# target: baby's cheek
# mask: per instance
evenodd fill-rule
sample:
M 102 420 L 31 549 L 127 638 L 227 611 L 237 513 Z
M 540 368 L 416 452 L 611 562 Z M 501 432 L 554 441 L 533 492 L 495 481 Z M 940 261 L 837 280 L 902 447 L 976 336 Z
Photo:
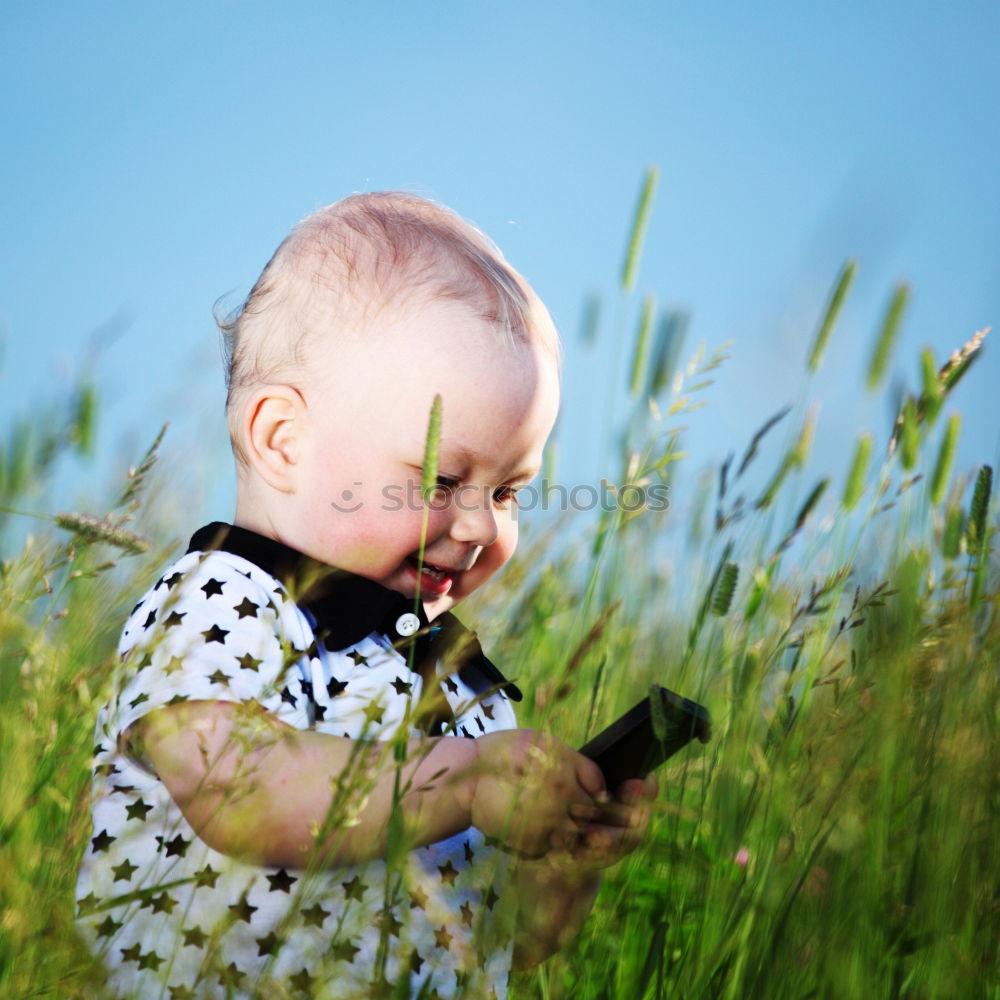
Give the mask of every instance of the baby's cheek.
M 374 579 L 378 579 L 396 569 L 402 557 L 399 545 L 392 545 L 393 539 L 384 518 L 371 518 L 363 507 L 355 511 L 339 512 L 327 522 L 321 546 L 323 553 L 323 561 L 352 573 Z
M 501 523 L 497 544 L 502 547 L 502 557 L 504 564 L 514 553 L 517 546 L 519 535 L 518 512 L 517 508 L 512 506 L 507 515 L 505 522 Z
M 355 540 L 339 565 L 361 575 L 377 578 L 394 569 L 398 560 L 389 561 L 386 551 L 377 538 L 363 537 Z

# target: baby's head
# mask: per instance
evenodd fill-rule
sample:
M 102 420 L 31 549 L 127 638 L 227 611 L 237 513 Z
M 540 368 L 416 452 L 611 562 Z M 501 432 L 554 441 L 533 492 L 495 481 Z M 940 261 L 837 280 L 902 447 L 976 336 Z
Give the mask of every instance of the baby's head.
M 235 320 L 225 327 L 229 360 L 228 417 L 238 471 L 237 523 L 279 540 L 319 560 L 369 578 L 410 596 L 419 588 L 430 616 L 447 610 L 486 581 L 511 556 L 517 541 L 516 490 L 537 473 L 558 406 L 559 347 L 554 327 L 541 301 L 482 234 L 450 211 L 424 199 L 398 192 L 352 196 L 305 219 L 277 249 Z M 428 418 L 435 393 L 443 397 L 437 496 L 431 502 L 422 575 L 416 571 L 423 513 L 420 485 Z

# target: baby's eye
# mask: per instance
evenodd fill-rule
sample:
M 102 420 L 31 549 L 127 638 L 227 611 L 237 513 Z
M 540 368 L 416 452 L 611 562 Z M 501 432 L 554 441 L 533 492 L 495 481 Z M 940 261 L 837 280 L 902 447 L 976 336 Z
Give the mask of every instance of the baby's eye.
M 459 480 L 453 477 L 439 475 L 436 479 L 432 499 L 437 503 L 442 504 L 448 502 L 459 485 Z
M 502 486 L 494 490 L 493 497 L 494 503 L 503 508 L 517 504 L 517 498 L 518 488 L 511 486 Z

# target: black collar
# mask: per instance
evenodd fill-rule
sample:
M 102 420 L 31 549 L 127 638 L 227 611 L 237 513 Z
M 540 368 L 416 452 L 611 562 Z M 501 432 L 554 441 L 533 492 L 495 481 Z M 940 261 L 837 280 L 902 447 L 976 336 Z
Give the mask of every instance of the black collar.
M 520 701 L 523 695 L 483 653 L 476 636 L 448 611 L 429 624 L 422 606 L 414 607 L 414 601 L 371 580 L 322 563 L 279 542 L 243 528 L 220 522 L 214 522 L 194 532 L 188 552 L 222 550 L 246 559 L 279 580 L 294 601 L 309 608 L 316 620 L 318 637 L 332 650 L 339 650 L 355 644 L 373 632 L 387 635 L 406 656 L 410 643 L 414 645 L 414 663 L 421 664 L 433 641 L 437 653 L 446 647 L 461 650 L 457 657 L 459 676 L 475 690 L 481 687 L 467 671 L 475 668 L 492 686 L 500 688 L 513 700 Z M 397 627 L 401 619 L 416 614 L 419 621 L 419 630 L 403 635 Z

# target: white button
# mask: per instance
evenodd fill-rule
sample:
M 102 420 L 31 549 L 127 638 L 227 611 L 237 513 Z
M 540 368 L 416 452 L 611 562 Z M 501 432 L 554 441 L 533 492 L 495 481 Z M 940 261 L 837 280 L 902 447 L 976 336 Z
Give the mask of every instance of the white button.
M 395 624 L 396 631 L 402 636 L 407 637 L 412 635 L 420 628 L 420 622 L 418 616 L 412 613 L 405 613 L 398 618 Z

